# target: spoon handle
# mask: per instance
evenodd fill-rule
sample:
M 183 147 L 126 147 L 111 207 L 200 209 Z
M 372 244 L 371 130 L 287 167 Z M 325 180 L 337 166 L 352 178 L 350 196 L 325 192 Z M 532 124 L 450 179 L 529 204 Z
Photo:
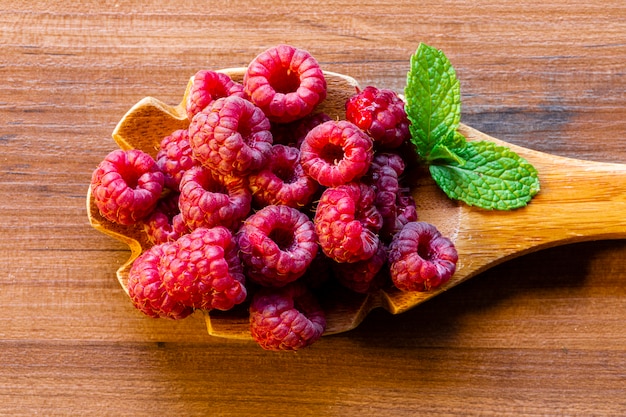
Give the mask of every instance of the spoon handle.
M 510 211 L 485 210 L 447 201 L 440 190 L 434 185 L 417 191 L 430 193 L 429 201 L 438 201 L 436 206 L 418 210 L 421 219 L 437 225 L 444 234 L 453 240 L 459 254 L 459 260 L 455 274 L 445 286 L 428 292 L 406 293 L 395 291 L 383 294 L 379 305 L 394 314 L 401 313 L 498 264 L 519 256 L 550 247 L 583 241 L 626 238 L 626 164 L 603 163 L 567 158 L 532 150 L 504 142 L 462 124 L 460 131 L 470 140 L 488 140 L 507 147 L 526 159 L 538 170 L 541 190 L 526 207 Z
M 626 164 L 603 163 L 567 158 L 544 153 L 509 144 L 493 138 L 488 139 L 507 146 L 537 167 L 541 184 L 541 191 L 526 207 L 510 212 L 489 211 L 464 207 L 458 218 L 458 233 L 456 245 L 466 254 L 464 263 L 459 265 L 458 279 L 466 279 L 508 259 L 541 249 L 576 242 L 593 240 L 626 238 Z M 470 139 L 484 139 L 485 135 L 464 125 L 463 132 Z

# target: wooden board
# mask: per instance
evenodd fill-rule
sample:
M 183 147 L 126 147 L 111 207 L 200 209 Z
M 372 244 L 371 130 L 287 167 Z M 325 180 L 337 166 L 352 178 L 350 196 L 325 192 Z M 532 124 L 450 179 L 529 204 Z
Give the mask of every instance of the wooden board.
M 100 159 L 116 146 L 110 134 L 130 105 L 149 95 L 176 106 L 190 76 L 200 69 L 243 66 L 265 48 L 284 41 L 308 49 L 327 70 L 351 75 L 361 83 L 403 90 L 410 55 L 421 41 L 445 50 L 461 79 L 463 122 L 487 134 L 537 151 L 600 162 L 626 162 L 626 10 L 620 1 L 425 2 L 357 3 L 345 1 L 319 2 L 226 2 L 212 8 L 200 3 L 137 2 L 133 1 L 28 2 L 5 0 L 0 5 L 0 221 L 0 246 L 5 260 L 0 278 L 0 415 L 218 415 L 316 416 L 325 415 L 397 416 L 434 415 L 624 415 L 626 411 L 626 242 L 619 240 L 579 243 L 543 250 L 504 263 L 403 314 L 392 315 L 377 309 L 354 331 L 324 338 L 310 349 L 296 354 L 265 352 L 248 341 L 209 337 L 201 315 L 178 322 L 148 319 L 132 308 L 114 273 L 129 258 L 128 246 L 94 230 L 88 223 L 84 201 L 90 176 Z

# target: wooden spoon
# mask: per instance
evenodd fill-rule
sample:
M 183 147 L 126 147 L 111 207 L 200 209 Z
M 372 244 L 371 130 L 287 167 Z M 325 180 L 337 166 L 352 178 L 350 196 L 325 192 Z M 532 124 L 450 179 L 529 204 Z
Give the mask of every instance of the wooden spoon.
M 459 131 L 470 140 L 487 140 L 508 147 L 526 159 L 538 169 L 542 190 L 526 207 L 510 211 L 491 211 L 475 208 L 448 199 L 427 175 L 416 179 L 413 192 L 421 220 L 431 223 L 454 242 L 459 254 L 457 269 L 451 280 L 441 288 L 427 292 L 402 292 L 391 287 L 365 295 L 353 293 L 338 286 L 325 293 L 321 301 L 327 314 L 327 335 L 355 329 L 372 309 L 381 307 L 393 314 L 399 314 L 435 296 L 496 265 L 518 256 L 542 249 L 575 242 L 604 239 L 620 239 L 626 237 L 626 165 L 593 162 L 550 155 L 510 144 L 489 136 L 465 125 L 461 125 Z M 189 84 L 180 104 L 173 107 L 148 96 L 132 107 L 120 121 L 113 132 L 113 138 L 122 149 L 141 149 L 155 156 L 162 138 L 177 129 L 186 128 L 189 123 L 184 110 Z M 130 258 L 117 272 L 118 279 L 125 292 L 128 273 L 133 261 L 149 245 L 140 227 L 125 227 L 114 224 L 101 217 L 88 191 L 87 204 L 89 219 L 93 227 L 126 243 L 132 252 Z M 204 312 L 210 335 L 232 338 L 250 338 L 247 310 L 244 305 L 227 312 Z M 318 109 L 337 119 L 345 118 L 345 100 L 355 93 L 358 83 L 352 78 L 341 74 L 325 72 L 328 85 L 328 97 Z M 237 81 L 241 81 L 246 68 L 231 68 L 223 71 Z

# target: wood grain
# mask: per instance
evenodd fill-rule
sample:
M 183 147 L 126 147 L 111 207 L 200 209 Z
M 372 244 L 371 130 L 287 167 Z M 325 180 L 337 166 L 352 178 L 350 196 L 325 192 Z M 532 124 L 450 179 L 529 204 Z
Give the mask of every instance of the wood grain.
M 352 75 L 362 85 L 372 84 L 402 91 L 410 55 L 421 41 L 445 50 L 462 82 L 463 123 L 508 142 L 555 155 L 604 162 L 626 162 L 626 10 L 621 1 L 535 1 L 381 2 L 297 1 L 220 2 L 220 7 L 190 2 L 125 1 L 29 2 L 6 0 L 0 3 L 0 246 L 5 260 L 0 278 L 0 415 L 137 415 L 295 416 L 534 415 L 620 416 L 626 414 L 626 245 L 622 240 L 579 243 L 543 250 L 502 264 L 397 317 L 376 309 L 355 331 L 325 338 L 311 349 L 294 354 L 265 352 L 246 341 L 209 337 L 203 317 L 195 316 L 180 322 L 146 319 L 132 308 L 114 273 L 129 256 L 127 246 L 89 227 L 84 200 L 92 170 L 115 145 L 110 134 L 130 105 L 149 94 L 175 106 L 190 76 L 200 69 L 242 66 L 265 48 L 284 41 L 311 50 L 326 70 Z

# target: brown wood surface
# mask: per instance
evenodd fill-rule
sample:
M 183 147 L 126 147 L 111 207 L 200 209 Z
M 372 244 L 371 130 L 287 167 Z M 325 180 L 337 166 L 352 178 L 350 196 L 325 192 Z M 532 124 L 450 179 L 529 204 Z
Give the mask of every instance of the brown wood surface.
M 242 66 L 264 49 L 284 41 L 310 50 L 326 70 L 348 74 L 363 84 L 403 90 L 410 55 L 421 41 L 442 49 L 454 64 L 462 84 L 463 123 L 507 142 L 556 155 L 602 162 L 626 162 L 626 8 L 622 1 L 545 1 L 369 2 L 255 1 L 210 2 L 116 1 L 1 1 L 0 10 L 0 249 L 4 260 L 0 276 L 0 415 L 256 416 L 575 415 L 626 415 L 626 241 L 618 240 L 578 243 L 552 248 L 507 261 L 399 316 L 375 309 L 355 331 L 325 337 L 309 349 L 294 353 L 265 352 L 249 341 L 210 337 L 201 315 L 178 322 L 150 319 L 135 311 L 114 275 L 129 256 L 128 246 L 91 228 L 86 217 L 85 197 L 91 173 L 101 158 L 116 146 L 110 135 L 123 114 L 140 99 L 150 95 L 176 106 L 191 75 L 200 69 Z M 542 226 L 539 218 L 528 230 Z

